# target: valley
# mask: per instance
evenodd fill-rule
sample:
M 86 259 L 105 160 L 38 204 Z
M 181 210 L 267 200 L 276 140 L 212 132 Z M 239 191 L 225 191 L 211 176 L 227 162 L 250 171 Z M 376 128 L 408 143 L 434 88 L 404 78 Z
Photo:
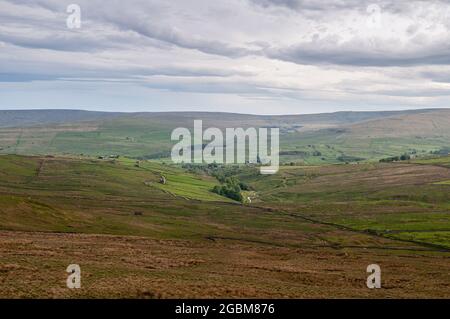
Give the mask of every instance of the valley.
M 251 204 L 242 204 L 213 193 L 212 188 L 220 182 L 211 176 L 201 173 L 191 173 L 178 166 L 143 160 L 137 168 L 133 159 L 100 160 L 95 158 L 26 156 L 9 155 L 0 157 L 0 269 L 1 297 L 96 298 L 242 297 L 247 298 L 359 297 L 366 298 L 397 297 L 449 297 L 450 252 L 449 185 L 445 183 L 450 179 L 449 157 L 408 163 L 312 166 L 282 166 L 279 174 L 271 176 L 255 174 L 256 168 L 242 167 L 234 170 L 235 176 L 249 185 L 258 196 Z M 372 291 L 365 287 L 365 266 L 377 262 L 383 269 L 383 289 Z M 72 291 L 65 288 L 65 267 L 71 263 L 81 264 L 83 289 Z M 157 181 L 162 174 L 168 179 L 164 186 Z

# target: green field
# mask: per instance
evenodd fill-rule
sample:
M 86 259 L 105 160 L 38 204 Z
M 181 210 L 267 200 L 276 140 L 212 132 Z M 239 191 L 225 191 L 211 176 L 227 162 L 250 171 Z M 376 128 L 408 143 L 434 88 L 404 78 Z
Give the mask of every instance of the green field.
M 450 189 L 446 182 L 450 177 L 449 169 L 436 165 L 398 164 L 376 164 L 282 167 L 280 173 L 272 176 L 259 175 L 256 168 L 242 168 L 235 170 L 236 177 L 252 186 L 252 191 L 247 194 L 253 198 L 252 203 L 245 206 L 212 192 L 212 188 L 220 183 L 214 178 L 204 174 L 196 175 L 176 166 L 149 161 L 140 161 L 138 166 L 135 160 L 124 158 L 112 160 L 9 156 L 0 156 L 0 176 L 1 206 L 0 225 L 3 229 L 61 231 L 166 236 L 176 234 L 180 237 L 197 233 L 204 236 L 215 233 L 214 220 L 226 221 L 229 227 L 241 226 L 261 228 L 278 227 L 279 218 L 298 215 L 323 223 L 328 223 L 391 238 L 412 239 L 425 245 L 430 244 L 450 248 L 448 233 L 450 229 L 449 205 L 450 201 Z M 277 210 L 276 216 L 258 215 L 252 206 Z M 255 216 L 248 218 L 237 211 L 252 212 Z M 288 225 L 281 223 L 289 229 L 296 229 L 296 223 Z M 167 179 L 165 186 L 159 182 L 161 175 Z M 230 206 L 237 214 L 227 215 Z M 227 235 L 234 234 L 231 228 Z

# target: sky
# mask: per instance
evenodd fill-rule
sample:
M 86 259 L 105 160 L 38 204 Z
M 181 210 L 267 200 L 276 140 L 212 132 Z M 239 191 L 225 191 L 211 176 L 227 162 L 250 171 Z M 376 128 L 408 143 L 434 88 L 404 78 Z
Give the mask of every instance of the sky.
M 164 0 L 69 0 L 0 0 L 0 109 L 77 109 L 111 111 L 214 111 L 260 114 L 293 114 L 344 111 L 391 110 L 450 107 L 450 1 L 356 0 Z M 67 8 L 74 3 L 80 10 L 80 24 L 78 29 L 76 12 Z

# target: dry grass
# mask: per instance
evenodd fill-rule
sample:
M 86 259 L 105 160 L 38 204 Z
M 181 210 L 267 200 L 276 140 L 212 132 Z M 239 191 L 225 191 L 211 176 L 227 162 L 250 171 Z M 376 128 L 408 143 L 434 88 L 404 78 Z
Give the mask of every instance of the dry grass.
M 222 240 L 194 242 L 181 240 L 154 240 L 146 238 L 99 235 L 10 232 L 2 231 L 0 237 L 0 297 L 17 298 L 97 298 L 101 297 L 116 298 L 169 298 L 188 297 L 201 298 L 228 297 L 293 298 L 354 297 L 371 298 L 394 297 L 423 297 L 450 298 L 450 272 L 449 255 L 432 252 L 417 252 L 371 249 L 294 248 L 265 245 L 256 243 Z M 367 264 L 376 263 L 382 267 L 382 290 L 368 290 L 365 285 Z M 78 263 L 82 270 L 82 289 L 72 291 L 65 286 L 66 275 L 65 269 L 70 263 Z

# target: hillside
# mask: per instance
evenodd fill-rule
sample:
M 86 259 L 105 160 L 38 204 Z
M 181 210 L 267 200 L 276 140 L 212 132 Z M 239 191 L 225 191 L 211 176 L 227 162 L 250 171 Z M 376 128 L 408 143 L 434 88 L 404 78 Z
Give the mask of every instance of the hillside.
M 0 127 L 20 127 L 67 123 L 83 121 L 94 121 L 104 119 L 117 117 L 121 113 L 88 111 L 76 110 L 0 110 Z
M 77 111 L 10 111 L 0 111 L 9 114 L 6 118 L 12 119 L 9 127 L 0 128 L 0 154 L 45 155 L 79 154 L 96 156 L 108 154 L 113 154 L 152 159 L 167 158 L 174 143 L 170 139 L 171 131 L 177 127 L 192 128 L 194 119 L 202 119 L 204 127 L 217 127 L 223 129 L 227 127 L 280 127 L 281 158 L 282 162 L 299 162 L 309 164 L 321 164 L 370 160 L 376 161 L 382 158 L 407 153 L 423 155 L 448 147 L 450 132 L 450 110 L 431 110 L 395 111 L 394 112 L 343 112 L 327 114 L 276 116 L 264 116 L 224 113 L 104 113 Z M 41 114 L 33 119 L 34 114 Z
M 349 135 L 358 136 L 356 135 L 362 136 L 366 135 L 369 138 L 397 137 L 438 138 L 450 138 L 450 109 L 445 109 L 443 110 L 436 110 L 429 112 L 409 114 L 405 114 L 386 118 L 379 120 L 370 120 L 362 123 L 358 123 L 350 126 L 350 130 Z
M 223 127 L 235 122 L 251 124 L 254 126 L 275 123 L 278 125 L 286 124 L 293 125 L 297 124 L 308 125 L 333 125 L 354 123 L 366 120 L 383 118 L 385 117 L 406 114 L 411 114 L 427 112 L 432 110 L 383 111 L 375 112 L 342 112 L 318 114 L 295 115 L 273 116 L 262 116 L 246 114 L 222 113 L 194 112 L 140 112 L 134 113 L 112 112 L 103 112 L 76 110 L 41 109 L 43 110 L 0 110 L 0 127 L 15 127 L 34 126 L 50 124 L 58 124 L 79 122 L 104 120 L 117 118 L 138 119 L 142 118 L 150 121 L 154 120 L 163 123 L 168 123 L 172 126 L 189 124 L 195 119 L 203 119 L 207 122 L 216 127 Z
M 317 131 L 297 132 L 285 135 L 281 140 L 284 150 L 311 152 L 316 151 L 321 153 L 320 159 L 311 157 L 305 159 L 311 164 L 317 164 L 331 162 L 335 159 L 345 162 L 349 162 L 369 160 L 375 160 L 391 156 L 396 156 L 406 153 L 415 156 L 425 156 L 432 152 L 440 150 L 448 153 L 450 144 L 450 110 L 445 109 L 390 116 L 380 119 L 372 119 L 348 125 L 342 125 Z M 295 160 L 294 155 L 291 160 Z

